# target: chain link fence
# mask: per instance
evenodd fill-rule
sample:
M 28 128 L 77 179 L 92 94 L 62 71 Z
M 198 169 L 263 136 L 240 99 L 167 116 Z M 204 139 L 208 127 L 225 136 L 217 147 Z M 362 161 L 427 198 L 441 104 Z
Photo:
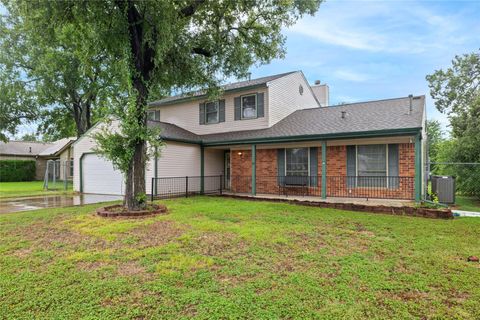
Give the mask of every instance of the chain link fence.
M 44 178 L 44 190 L 68 190 L 72 188 L 73 184 L 73 160 L 61 160 L 57 159 L 55 160 L 48 160 L 46 166 Z
M 431 190 L 431 176 L 451 176 L 455 178 L 455 204 L 461 209 L 468 209 L 468 211 L 480 211 L 480 163 L 473 162 L 469 163 L 459 162 L 429 162 L 426 169 L 428 174 L 427 189 L 427 194 L 428 200 L 434 200 L 435 196 Z

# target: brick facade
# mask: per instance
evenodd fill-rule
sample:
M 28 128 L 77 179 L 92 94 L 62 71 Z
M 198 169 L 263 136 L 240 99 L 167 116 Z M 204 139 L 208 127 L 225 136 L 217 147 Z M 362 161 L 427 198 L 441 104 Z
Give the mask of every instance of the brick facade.
M 327 147 L 327 196 L 332 197 L 350 197 L 373 198 L 377 197 L 397 199 L 414 199 L 414 194 L 415 156 L 414 144 L 404 143 L 406 144 L 399 144 L 399 176 L 408 178 L 401 178 L 399 182 L 399 187 L 394 189 L 380 188 L 360 188 L 362 187 L 350 188 L 346 188 L 346 175 L 347 171 L 346 164 L 347 155 L 346 146 L 331 146 Z M 257 179 L 256 183 L 257 193 L 270 193 L 277 194 L 281 192 L 277 180 L 277 149 L 257 149 L 256 156 L 256 173 Z M 231 173 L 232 171 L 231 187 L 233 192 L 246 193 L 251 192 L 251 174 L 252 170 L 251 155 L 251 149 L 231 151 Z M 310 186 L 306 192 L 310 195 L 321 195 L 322 157 L 322 150 L 320 146 L 318 149 L 318 178 L 316 187 Z M 305 192 L 305 190 L 290 188 L 289 193 L 300 193 Z
M 233 192 L 246 193 L 251 193 L 251 179 L 252 169 L 251 154 L 251 150 L 233 150 L 230 152 L 231 166 L 231 189 Z

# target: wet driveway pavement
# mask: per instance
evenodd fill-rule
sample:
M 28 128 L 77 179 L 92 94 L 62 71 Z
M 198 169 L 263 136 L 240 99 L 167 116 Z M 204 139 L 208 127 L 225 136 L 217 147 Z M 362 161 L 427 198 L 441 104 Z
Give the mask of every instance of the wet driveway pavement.
M 60 195 L 27 197 L 12 199 L 0 199 L 0 214 L 48 208 L 53 208 L 96 203 L 120 200 L 122 200 L 122 196 L 110 195 L 88 194 L 83 194 L 79 195 Z

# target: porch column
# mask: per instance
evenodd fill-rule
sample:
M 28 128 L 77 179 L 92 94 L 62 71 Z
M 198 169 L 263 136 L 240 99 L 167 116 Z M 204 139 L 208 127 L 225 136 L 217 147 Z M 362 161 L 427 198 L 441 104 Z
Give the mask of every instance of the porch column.
M 253 143 L 251 151 L 252 155 L 251 154 L 252 166 L 252 180 L 251 184 L 252 184 L 251 188 L 251 192 L 254 197 L 256 194 L 256 145 L 254 144 Z
M 322 141 L 322 174 L 321 189 L 321 193 L 322 199 L 326 199 L 327 183 L 327 154 L 326 156 L 327 150 L 326 145 L 326 141 Z
M 204 194 L 204 147 L 203 144 L 200 148 L 200 194 Z
M 421 135 L 422 134 L 418 133 L 415 138 L 415 175 L 414 182 L 415 198 L 415 202 L 418 202 L 417 203 L 421 201 L 421 184 L 422 186 L 421 177 L 422 166 L 421 159 Z
M 156 196 L 158 190 L 157 189 L 158 180 L 157 182 L 158 174 L 158 157 L 157 153 L 158 151 L 156 147 L 155 149 L 155 155 L 154 159 L 155 163 L 154 164 L 154 178 L 155 183 L 154 186 L 154 190 L 153 190 Z

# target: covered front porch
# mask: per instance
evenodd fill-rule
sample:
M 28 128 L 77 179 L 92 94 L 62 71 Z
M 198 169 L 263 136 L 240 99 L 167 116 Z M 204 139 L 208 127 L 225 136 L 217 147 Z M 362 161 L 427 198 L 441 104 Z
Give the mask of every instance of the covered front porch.
M 421 135 L 416 135 L 317 141 L 262 144 L 236 145 L 217 147 L 205 147 L 203 152 L 205 160 L 210 153 L 223 154 L 223 161 L 215 161 L 222 164 L 223 168 L 217 170 L 221 175 L 221 193 L 270 198 L 283 198 L 304 200 L 311 199 L 333 202 L 351 201 L 377 201 L 392 204 L 392 200 L 398 200 L 399 205 L 405 206 L 405 202 L 420 201 L 422 192 L 421 153 Z M 203 166 L 212 166 L 204 160 Z

